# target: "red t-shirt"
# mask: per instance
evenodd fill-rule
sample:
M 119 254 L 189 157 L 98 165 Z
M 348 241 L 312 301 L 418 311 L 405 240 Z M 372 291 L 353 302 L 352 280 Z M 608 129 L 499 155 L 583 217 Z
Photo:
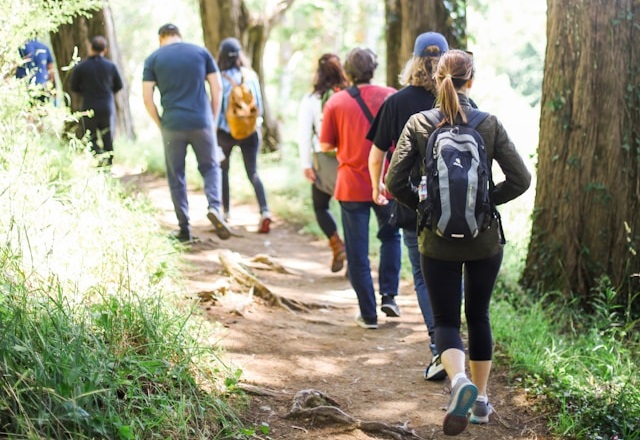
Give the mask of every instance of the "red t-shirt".
M 334 197 L 339 201 L 360 202 L 372 202 L 372 189 L 368 167 L 368 157 L 372 144 L 366 137 L 370 124 L 357 101 L 351 96 L 347 90 L 343 90 L 334 94 L 327 102 L 324 108 L 320 142 L 334 145 L 337 150 L 337 158 L 339 163 Z M 367 84 L 359 86 L 361 96 L 374 117 L 380 108 L 386 97 L 394 93 L 394 88 Z

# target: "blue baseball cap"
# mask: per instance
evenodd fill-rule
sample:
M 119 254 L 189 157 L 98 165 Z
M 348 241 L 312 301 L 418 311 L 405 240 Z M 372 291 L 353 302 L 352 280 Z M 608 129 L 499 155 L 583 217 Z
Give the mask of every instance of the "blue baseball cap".
M 438 56 L 450 49 L 445 38 L 442 34 L 435 32 L 427 32 L 421 34 L 416 38 L 414 46 L 413 55 L 419 57 Z M 438 48 L 437 52 L 433 47 Z

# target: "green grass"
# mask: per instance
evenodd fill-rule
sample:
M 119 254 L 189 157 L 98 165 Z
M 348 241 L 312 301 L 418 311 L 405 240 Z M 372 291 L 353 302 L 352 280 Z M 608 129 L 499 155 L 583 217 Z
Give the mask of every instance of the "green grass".
M 48 105 L 32 108 L 25 101 L 21 84 L 7 80 L 0 87 L 4 100 L 0 112 L 0 332 L 0 436 L 11 438 L 111 438 L 115 439 L 160 438 L 242 438 L 252 431 L 244 427 L 239 417 L 247 401 L 236 386 L 241 373 L 222 362 L 217 326 L 200 317 L 197 303 L 186 299 L 180 276 L 181 258 L 179 248 L 161 232 L 151 206 L 143 197 L 127 195 L 109 173 L 97 168 L 83 141 L 66 141 L 61 129 L 67 114 Z
M 511 379 L 524 385 L 537 402 L 537 412 L 548 417 L 550 429 L 560 438 L 597 439 L 621 438 L 634 440 L 640 438 L 640 378 L 638 371 L 640 339 L 636 333 L 637 323 L 625 322 L 624 314 L 608 301 L 615 296 L 611 290 L 604 289 L 600 293 L 602 299 L 600 308 L 588 315 L 573 304 L 550 294 L 534 299 L 514 289 L 508 293 L 503 290 L 498 293 L 499 299 L 493 303 L 491 312 L 496 350 L 497 364 L 510 371 Z

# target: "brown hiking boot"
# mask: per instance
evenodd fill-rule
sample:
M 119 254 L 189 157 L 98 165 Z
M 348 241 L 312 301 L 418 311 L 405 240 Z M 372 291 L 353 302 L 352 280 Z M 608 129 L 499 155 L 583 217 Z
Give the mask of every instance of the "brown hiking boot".
M 344 244 L 336 232 L 330 237 L 329 241 L 329 245 L 331 248 L 333 253 L 333 257 L 331 265 L 331 272 L 339 272 L 344 267 L 344 263 L 346 259 L 346 256 Z

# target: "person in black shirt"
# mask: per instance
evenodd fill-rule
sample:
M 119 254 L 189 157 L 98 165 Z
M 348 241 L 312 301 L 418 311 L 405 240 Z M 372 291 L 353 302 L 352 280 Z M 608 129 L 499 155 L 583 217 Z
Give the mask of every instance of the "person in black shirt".
M 71 90 L 82 95 L 82 111 L 92 111 L 93 114 L 84 115 L 82 120 L 84 131 L 90 133 L 91 150 L 96 155 L 105 155 L 100 161 L 101 164 L 111 165 L 113 160 L 113 137 L 115 126 L 115 102 L 114 95 L 123 88 L 123 83 L 116 65 L 104 56 L 107 49 L 107 40 L 102 36 L 95 36 L 91 42 L 91 48 L 89 57 L 75 66 L 72 72 L 71 83 Z M 102 146 L 98 145 L 100 139 Z
M 436 100 L 435 82 L 432 77 L 441 54 L 449 49 L 448 44 L 443 35 L 435 32 L 425 32 L 416 38 L 412 57 L 407 63 L 400 76 L 400 80 L 404 87 L 394 94 L 387 98 L 374 120 L 366 137 L 374 143 L 370 152 L 368 165 L 373 189 L 373 199 L 376 204 L 389 204 L 382 177 L 387 152 L 392 152 L 408 119 L 415 113 L 433 108 Z M 420 258 L 416 228 L 417 220 L 415 212 L 409 208 L 396 204 L 394 214 L 395 226 L 402 228 L 403 240 L 408 251 L 417 299 L 431 340 L 430 347 L 433 356 L 430 364 L 424 372 L 424 378 L 428 380 L 441 380 L 446 378 L 446 373 L 440 361 L 435 343 L 435 325 L 427 289 L 420 265 Z

